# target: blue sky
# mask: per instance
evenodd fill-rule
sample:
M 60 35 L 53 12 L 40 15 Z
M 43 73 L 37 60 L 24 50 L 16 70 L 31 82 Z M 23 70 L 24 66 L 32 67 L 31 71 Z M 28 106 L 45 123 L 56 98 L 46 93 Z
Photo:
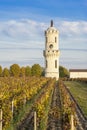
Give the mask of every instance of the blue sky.
M 62 65 L 68 68 L 68 69 L 72 68 L 76 68 L 86 69 L 87 67 L 87 15 L 87 0 L 0 0 L 0 65 L 4 67 L 9 67 L 12 63 L 17 63 L 21 66 L 32 65 L 36 63 L 38 63 L 42 66 L 44 66 L 44 61 L 43 52 L 45 45 L 44 31 L 50 26 L 50 20 L 53 19 L 54 21 L 54 26 L 59 30 L 60 34 L 60 40 L 59 47 L 61 51 L 60 60 L 60 65 Z

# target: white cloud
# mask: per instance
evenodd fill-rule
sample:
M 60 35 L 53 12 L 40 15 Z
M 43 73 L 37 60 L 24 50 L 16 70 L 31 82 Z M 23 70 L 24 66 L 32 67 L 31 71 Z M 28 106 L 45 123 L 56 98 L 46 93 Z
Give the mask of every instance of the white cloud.
M 0 22 L 0 38 L 3 37 L 3 39 L 7 38 L 7 37 L 12 39 L 16 39 L 20 40 L 20 41 L 24 39 L 27 40 L 25 39 L 30 40 L 28 39 L 32 40 L 35 40 L 39 38 L 40 39 L 43 32 L 44 24 L 45 23 L 39 23 L 35 21 L 29 20 L 18 20 L 20 21 L 12 20 L 8 20 L 10 21 Z
M 4 21 L 0 22 L 0 41 L 6 44 L 6 43 L 10 42 L 10 43 L 14 42 L 12 43 L 20 44 L 20 46 L 29 43 L 29 45 L 33 43 L 33 47 L 37 47 L 37 44 L 40 45 L 44 44 L 44 31 L 50 26 L 50 22 L 49 24 L 36 21 L 28 19 L 22 19 L 20 20 L 12 20 Z M 68 45 L 72 47 L 78 46 L 77 45 L 77 43 L 87 43 L 87 21 L 75 21 L 61 20 L 57 20 L 56 19 L 54 27 L 55 26 L 59 29 L 60 33 L 60 41 L 61 41 L 60 45 L 62 46 Z M 87 45 L 86 46 L 87 48 Z
M 65 20 L 67 21 L 63 20 L 60 20 L 56 22 L 56 25 L 59 30 L 60 34 L 60 47 L 63 48 L 72 48 L 76 49 L 74 48 L 78 49 L 81 48 L 79 49 L 84 48 L 82 49 L 87 48 L 87 21 L 71 21 Z
M 79 35 L 87 34 L 87 21 L 58 21 L 60 22 L 56 24 L 59 24 L 56 26 L 59 26 L 60 32 L 63 34 L 68 35 L 68 34 L 80 36 Z
M 13 38 L 13 39 L 17 38 L 15 39 L 20 39 L 20 41 L 24 39 L 26 40 L 26 39 L 30 40 L 28 39 L 39 39 L 45 35 L 43 34 L 45 29 L 47 28 L 47 24 L 38 22 L 36 21 L 31 20 L 27 19 L 22 19 L 24 20 L 18 20 L 20 21 L 14 20 L 12 20 L 0 22 L 0 38 L 2 37 L 6 38 L 5 37 Z M 61 35 L 70 36 L 75 37 L 73 36 L 77 36 L 79 37 L 80 35 L 85 36 L 83 35 L 87 35 L 87 21 L 72 21 L 74 22 L 68 21 L 64 21 L 60 20 L 62 21 L 57 21 L 56 23 L 57 27 L 59 30 Z
M 15 20 L 1 21 L 0 24 L 0 53 L 1 57 L 0 58 L 1 64 L 5 66 L 4 64 L 11 64 L 15 62 L 22 64 L 28 64 L 28 62 L 34 64 L 32 63 L 38 62 L 42 64 L 44 58 L 43 57 L 43 51 L 45 44 L 44 32 L 50 25 L 50 23 L 40 22 L 28 19 L 23 19 L 19 20 Z M 79 21 L 59 20 L 55 20 L 54 25 L 60 32 L 60 43 L 59 47 L 62 48 L 87 49 L 87 21 Z M 74 55 L 74 50 L 72 53 L 68 54 L 70 51 L 67 52 L 67 50 L 64 52 L 67 53 L 63 55 L 64 50 L 61 50 L 60 63 L 67 64 L 68 66 L 68 64 L 71 60 L 70 59 L 74 57 L 75 59 L 76 55 Z M 81 61 L 82 63 L 83 59 L 86 61 L 85 55 L 83 55 L 83 57 Z M 31 58 L 32 60 L 32 55 L 36 60 L 34 61 L 30 60 Z M 23 60 L 27 58 L 29 58 L 29 60 L 30 61 Z M 78 60 L 80 58 L 79 55 L 77 56 Z M 69 60 L 66 58 L 70 56 Z M 39 58 L 41 59 L 37 61 L 37 60 L 37 58 Z M 10 63 L 5 63 L 5 61 L 7 61 Z M 87 64 L 87 62 L 85 62 L 85 67 Z M 65 56 L 66 55 L 65 59 L 63 56 Z M 73 61 L 73 63 L 72 66 L 74 63 Z M 83 64 L 84 66 L 84 61 Z M 67 61 L 68 63 L 66 63 Z M 81 54 L 82 56 L 82 53 Z

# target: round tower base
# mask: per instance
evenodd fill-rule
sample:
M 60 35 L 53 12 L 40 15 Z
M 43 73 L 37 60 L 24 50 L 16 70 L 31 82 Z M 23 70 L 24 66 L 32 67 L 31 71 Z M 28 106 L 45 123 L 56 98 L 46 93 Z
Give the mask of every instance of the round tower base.
M 47 72 L 46 74 L 45 72 L 45 77 L 54 78 L 56 78 L 57 81 L 59 78 L 59 73 Z

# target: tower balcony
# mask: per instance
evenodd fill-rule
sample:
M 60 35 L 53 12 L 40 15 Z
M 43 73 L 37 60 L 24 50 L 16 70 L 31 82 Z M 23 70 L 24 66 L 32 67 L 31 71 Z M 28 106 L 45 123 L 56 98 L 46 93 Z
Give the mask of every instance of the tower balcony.
M 60 55 L 60 51 L 58 50 L 47 50 L 45 51 L 44 49 L 43 54 L 44 57 L 49 56 L 59 56 Z

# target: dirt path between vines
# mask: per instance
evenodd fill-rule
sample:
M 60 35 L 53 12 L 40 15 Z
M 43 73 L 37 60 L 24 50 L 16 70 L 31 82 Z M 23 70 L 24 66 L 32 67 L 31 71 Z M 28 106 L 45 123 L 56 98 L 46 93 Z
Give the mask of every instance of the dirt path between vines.
M 58 83 L 56 83 L 53 94 L 52 99 L 51 106 L 48 116 L 48 125 L 47 130 L 62 130 L 62 113 L 61 115 L 62 111 L 61 113 L 61 107 L 60 94 L 59 90 Z

